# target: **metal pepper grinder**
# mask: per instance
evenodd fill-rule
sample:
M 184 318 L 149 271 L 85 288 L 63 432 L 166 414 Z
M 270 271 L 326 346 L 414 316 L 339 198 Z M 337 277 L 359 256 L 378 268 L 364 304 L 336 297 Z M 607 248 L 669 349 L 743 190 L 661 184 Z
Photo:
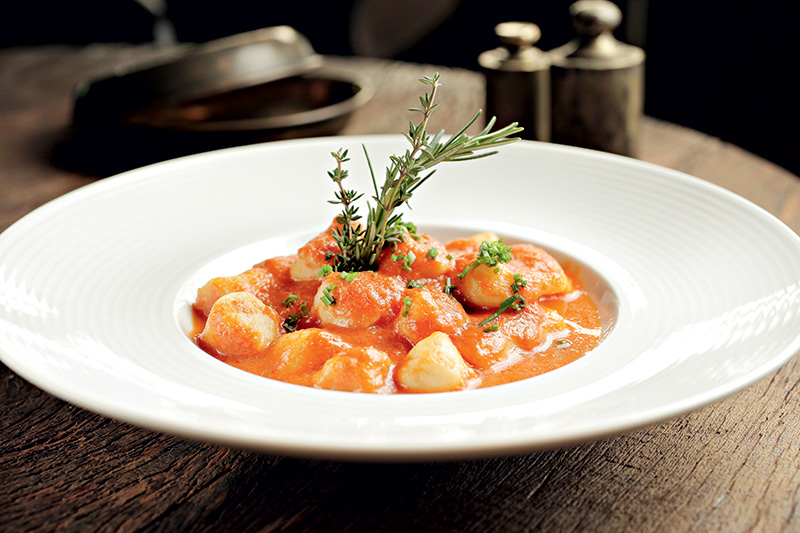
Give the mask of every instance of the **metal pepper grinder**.
M 611 32 L 621 23 L 622 15 L 620 9 L 609 0 L 580 0 L 570 5 L 570 15 L 578 37 L 565 45 L 550 51 L 552 83 L 552 142 L 566 144 L 631 156 L 636 155 L 640 120 L 643 113 L 644 87 L 644 65 L 645 55 L 642 49 L 618 41 Z
M 525 22 L 505 22 L 495 26 L 495 32 L 501 43 L 501 47 L 486 51 L 479 55 L 478 61 L 482 68 L 486 82 L 486 104 L 488 116 L 496 116 L 498 125 L 503 126 L 517 121 L 524 129 L 519 135 L 524 138 L 548 142 L 550 138 L 550 81 L 548 56 L 541 50 L 533 46 L 539 39 L 542 33 L 536 24 Z

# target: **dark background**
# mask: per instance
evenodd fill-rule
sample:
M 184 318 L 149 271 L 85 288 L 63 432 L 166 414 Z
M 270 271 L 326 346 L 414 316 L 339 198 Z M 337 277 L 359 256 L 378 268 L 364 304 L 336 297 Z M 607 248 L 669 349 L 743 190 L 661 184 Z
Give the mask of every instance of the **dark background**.
M 797 123 L 800 118 L 800 41 L 795 30 L 800 16 L 800 0 L 745 3 L 689 1 L 617 0 L 625 18 L 615 34 L 622 40 L 643 47 L 647 53 L 645 113 L 699 130 L 741 146 L 800 175 L 800 150 Z M 384 56 L 388 53 L 353 45 L 353 14 L 365 0 L 345 0 L 323 3 L 228 0 L 221 2 L 201 2 L 197 0 L 47 0 L 9 3 L 0 9 L 0 46 L 59 44 L 79 45 L 94 42 L 144 42 L 175 39 L 182 42 L 200 42 L 266 26 L 289 24 L 308 37 L 315 49 L 322 54 Z M 445 16 L 436 19 L 432 30 L 419 36 L 414 45 L 391 51 L 389 58 L 477 69 L 477 54 L 497 45 L 492 30 L 496 23 L 513 19 L 537 22 L 543 33 L 539 46 L 546 50 L 566 43 L 573 35 L 567 11 L 572 0 L 507 1 L 439 0 L 446 5 Z M 388 5 L 408 5 L 415 20 L 425 19 L 435 1 L 404 4 L 404 0 L 395 0 Z

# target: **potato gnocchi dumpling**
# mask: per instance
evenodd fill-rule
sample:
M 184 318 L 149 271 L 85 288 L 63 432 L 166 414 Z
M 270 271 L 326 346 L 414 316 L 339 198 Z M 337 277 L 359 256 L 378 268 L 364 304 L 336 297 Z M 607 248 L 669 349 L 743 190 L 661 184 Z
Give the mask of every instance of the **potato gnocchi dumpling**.
M 331 264 L 331 256 L 338 250 L 336 242 L 333 237 L 332 231 L 336 225 L 334 222 L 329 228 L 312 239 L 305 245 L 299 249 L 290 269 L 291 277 L 295 280 L 314 280 L 318 278 L 318 273 L 323 266 Z
M 406 297 L 411 299 L 408 307 L 396 320 L 396 331 L 411 343 L 416 343 L 434 332 L 442 332 L 455 335 L 469 320 L 467 313 L 458 301 L 438 290 L 434 291 L 423 288 L 421 289 L 410 289 L 406 291 Z
M 335 223 L 298 250 L 296 255 L 271 258 L 238 275 L 212 279 L 199 289 L 194 307 L 196 322 L 195 340 L 200 347 L 226 363 L 267 378 L 320 389 L 378 394 L 447 392 L 492 386 L 528 378 L 564 365 L 584 355 L 596 345 L 600 333 L 598 311 L 576 278 L 576 273 L 562 267 L 548 252 L 531 244 L 507 244 L 493 232 L 482 232 L 444 243 L 407 225 L 377 256 L 376 271 L 347 272 L 336 268 L 338 245 L 332 231 L 338 227 Z
M 219 298 L 227 294 L 237 292 L 247 292 L 264 301 L 268 293 L 272 290 L 276 283 L 273 277 L 267 270 L 256 267 L 234 276 L 214 278 L 199 289 L 194 308 L 204 316 L 208 316 L 212 307 Z
M 339 353 L 352 347 L 340 335 L 318 328 L 310 328 L 287 333 L 277 339 L 267 354 L 267 359 L 270 364 L 269 377 L 281 380 L 288 380 L 293 376 L 308 376 L 318 371 L 329 358 L 331 353 Z
M 371 347 L 361 347 L 345 350 L 327 360 L 321 369 L 312 376 L 314 386 L 325 389 L 356 392 L 367 392 L 371 393 L 394 390 L 390 382 L 390 372 L 393 365 L 391 359 L 386 353 Z
M 258 298 L 247 292 L 233 292 L 218 298 L 212 307 L 204 327 L 198 338 L 208 347 L 225 356 L 240 356 L 262 353 L 272 341 L 279 336 L 281 325 L 280 317 L 275 311 L 261 302 Z
M 399 277 L 405 279 L 437 278 L 449 271 L 452 267 L 453 258 L 442 244 L 429 236 L 405 232 L 402 241 L 383 250 L 380 257 L 378 270 L 386 275 Z
M 435 332 L 418 342 L 401 362 L 397 370 L 397 382 L 402 389 L 409 392 L 444 392 L 464 389 L 475 373 L 464 360 L 448 335 L 441 332 Z
M 393 317 L 399 306 L 403 291 L 403 284 L 395 278 L 371 272 L 358 272 L 343 276 L 338 273 L 329 274 L 322 279 L 314 298 L 312 309 L 323 326 L 335 326 L 347 328 L 363 329 L 374 325 L 382 319 Z

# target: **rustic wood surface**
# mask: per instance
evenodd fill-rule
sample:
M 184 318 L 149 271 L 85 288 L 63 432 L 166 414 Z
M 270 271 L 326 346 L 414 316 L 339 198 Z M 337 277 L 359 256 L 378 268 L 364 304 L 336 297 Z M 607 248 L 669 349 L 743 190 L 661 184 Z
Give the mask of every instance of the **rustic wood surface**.
M 370 464 L 331 462 L 264 455 L 180 439 L 127 425 L 70 405 L 34 387 L 0 364 L 0 531 L 177 531 L 363 531 L 800 531 L 800 386 L 800 359 L 794 358 L 776 373 L 732 397 L 676 419 L 613 438 L 552 451 L 501 458 L 421 464 Z M 0 230 L 47 201 L 98 178 L 55 166 L 52 155 L 70 120 L 72 87 L 83 77 L 101 75 L 118 63 L 160 54 L 152 48 L 104 45 L 78 49 L 56 47 L 0 50 Z M 709 180 L 748 198 L 779 217 L 796 231 L 800 230 L 800 179 L 779 167 L 720 140 L 667 123 L 645 119 L 641 158 Z M 331 58 L 330 62 L 366 73 L 376 83 L 376 96 L 354 116 L 342 133 L 396 133 L 406 128 L 408 115 L 397 112 L 413 105 L 419 88 L 416 76 L 432 73 L 432 68 L 367 59 Z M 484 93 L 480 76 L 471 71 L 439 69 L 446 73 L 439 122 L 450 129 L 465 118 L 455 111 L 480 107 Z

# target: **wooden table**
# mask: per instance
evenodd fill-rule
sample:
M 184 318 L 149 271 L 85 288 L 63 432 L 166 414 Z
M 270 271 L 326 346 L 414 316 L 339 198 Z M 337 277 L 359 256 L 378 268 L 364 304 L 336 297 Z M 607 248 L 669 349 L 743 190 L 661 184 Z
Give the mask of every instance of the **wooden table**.
M 0 364 L 0 531 L 175 530 L 242 531 L 304 530 L 501 531 L 533 530 L 642 531 L 800 531 L 800 386 L 800 359 L 794 358 L 776 373 L 732 397 L 682 417 L 613 438 L 557 450 L 520 456 L 430 464 L 367 464 L 331 462 L 264 455 L 175 438 L 127 425 L 70 405 L 34 387 Z M 71 116 L 71 88 L 84 76 L 102 74 L 118 62 L 157 55 L 161 52 L 145 47 L 100 45 L 81 49 L 55 48 L 0 50 L 0 231 L 46 201 L 98 179 L 54 166 L 50 157 Z M 782 169 L 718 139 L 652 119 L 644 120 L 641 158 L 709 180 L 754 201 L 800 231 L 800 179 Z M 432 73 L 435 68 L 367 59 L 330 58 L 333 63 L 358 70 L 372 78 L 378 88 L 374 98 L 354 115 L 342 134 L 397 133 L 407 128 L 408 114 L 399 112 L 415 104 L 419 89 L 416 77 Z M 464 120 L 461 112 L 482 106 L 483 88 L 480 76 L 472 71 L 440 69 L 444 74 L 438 123 L 450 131 Z

